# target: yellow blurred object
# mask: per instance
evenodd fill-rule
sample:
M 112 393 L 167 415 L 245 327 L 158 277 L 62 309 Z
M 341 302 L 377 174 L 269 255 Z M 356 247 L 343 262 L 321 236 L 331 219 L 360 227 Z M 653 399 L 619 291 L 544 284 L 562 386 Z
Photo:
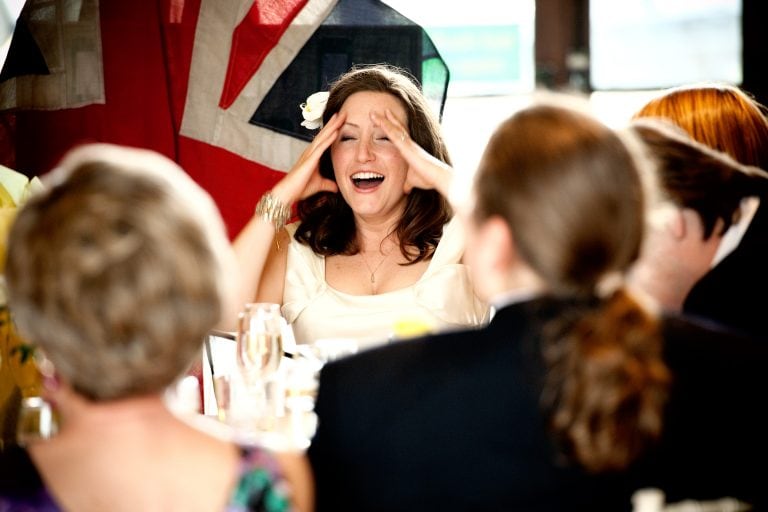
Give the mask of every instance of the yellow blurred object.
M 2 165 L 0 165 L 0 206 L 10 206 L 17 207 L 24 203 L 31 193 L 33 193 L 43 188 L 39 178 L 35 177 L 30 180 L 27 176 Z
M 432 331 L 432 325 L 420 317 L 415 316 L 411 317 L 402 317 L 396 321 L 393 327 L 393 338 L 398 339 L 404 339 L 411 338 L 427 334 Z
M 0 305 L 0 343 L 2 347 L 2 370 L 10 375 L 15 384 L 19 389 L 22 397 L 37 396 L 40 391 L 40 375 L 32 355 L 32 347 L 24 342 L 17 334 L 8 308 Z
M 8 307 L 3 305 L 0 309 L 0 452 L 5 447 L 16 443 L 17 422 L 21 403 L 24 398 L 39 396 L 41 392 L 42 379 L 32 356 L 32 347 L 25 343 L 17 334 L 14 328 Z
M 0 451 L 5 445 L 16 443 L 16 424 L 20 405 L 23 398 L 39 395 L 41 388 L 41 377 L 34 362 L 32 355 L 33 348 L 17 335 L 6 300 L 5 285 L 2 274 L 4 270 L 8 234 L 18 208 L 33 194 L 44 187 L 38 178 L 28 179 L 25 175 L 0 165 Z
M 8 192 L 5 187 L 0 184 L 0 208 L 4 209 L 11 208 L 15 208 L 15 203 L 12 196 Z
M 3 272 L 5 259 L 7 236 L 18 207 L 22 205 L 31 195 L 43 189 L 43 186 L 39 178 L 35 177 L 30 180 L 27 176 L 4 166 L 0 165 L 0 273 Z M 2 304 L 5 304 L 3 296 Z
M 10 227 L 17 211 L 17 207 L 10 207 L 0 206 L 0 274 L 4 273 L 4 269 L 6 252 L 7 239 Z M 3 295 L 0 299 L 0 305 L 5 303 L 4 291 Z M 2 187 L 0 187 L 0 192 L 2 191 Z

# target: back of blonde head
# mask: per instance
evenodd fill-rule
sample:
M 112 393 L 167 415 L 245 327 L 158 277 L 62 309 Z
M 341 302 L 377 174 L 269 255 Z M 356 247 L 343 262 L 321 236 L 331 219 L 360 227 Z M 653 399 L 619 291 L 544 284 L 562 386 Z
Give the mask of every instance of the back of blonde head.
M 200 349 L 203 335 L 218 321 L 225 300 L 224 270 L 227 244 L 222 221 L 212 200 L 175 163 L 150 151 L 99 144 L 76 148 L 46 177 L 48 188 L 25 204 L 11 229 L 6 270 L 11 310 L 23 336 L 46 352 L 58 371 L 79 393 L 94 399 L 111 399 L 161 391 L 186 369 Z

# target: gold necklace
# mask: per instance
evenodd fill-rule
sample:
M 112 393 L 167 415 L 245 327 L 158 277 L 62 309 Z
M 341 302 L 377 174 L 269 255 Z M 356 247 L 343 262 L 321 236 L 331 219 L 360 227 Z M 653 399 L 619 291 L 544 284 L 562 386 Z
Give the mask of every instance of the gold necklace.
M 372 270 L 366 259 L 362 250 L 360 252 L 361 258 L 366 266 L 370 273 L 370 279 L 372 294 L 377 294 L 377 289 L 375 277 L 376 272 L 380 269 L 383 264 L 388 258 L 388 257 L 391 252 L 384 255 L 382 259 L 375 268 Z

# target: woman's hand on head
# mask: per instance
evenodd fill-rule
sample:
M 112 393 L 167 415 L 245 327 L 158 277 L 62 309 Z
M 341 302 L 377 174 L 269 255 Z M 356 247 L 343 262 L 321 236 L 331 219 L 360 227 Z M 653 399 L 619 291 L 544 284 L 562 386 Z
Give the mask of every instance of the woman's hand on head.
M 233 245 L 237 261 L 237 279 L 240 283 L 236 295 L 232 300 L 232 304 L 242 304 L 269 297 L 269 301 L 278 302 L 282 295 L 287 257 L 287 252 L 280 249 L 280 240 L 290 243 L 291 238 L 283 227 L 273 217 L 257 213 L 235 239 Z M 269 203 L 279 221 L 283 222 L 288 219 L 282 218 L 295 202 L 322 191 L 336 192 L 338 188 L 334 181 L 323 177 L 320 173 L 320 159 L 323 154 L 339 136 L 339 131 L 346 119 L 346 114 L 334 114 L 306 147 L 289 172 L 272 187 L 270 201 L 276 199 L 279 204 Z M 235 324 L 236 316 L 234 311 L 228 311 L 219 323 L 219 327 L 226 330 L 231 329 Z M 272 243 L 277 235 L 276 243 Z
M 346 114 L 335 113 L 318 133 L 313 140 L 302 153 L 290 171 L 272 188 L 272 194 L 279 198 L 284 204 L 288 205 L 322 191 L 335 192 L 339 190 L 334 180 L 323 177 L 320 173 L 319 163 L 322 155 L 338 137 L 339 131 L 346 118 Z
M 447 197 L 453 177 L 453 171 L 452 167 L 431 155 L 412 139 L 407 130 L 388 108 L 383 115 L 371 111 L 371 118 L 373 122 L 381 127 L 389 139 L 397 148 L 409 166 L 404 187 L 404 192 L 409 193 L 413 188 L 434 189 Z

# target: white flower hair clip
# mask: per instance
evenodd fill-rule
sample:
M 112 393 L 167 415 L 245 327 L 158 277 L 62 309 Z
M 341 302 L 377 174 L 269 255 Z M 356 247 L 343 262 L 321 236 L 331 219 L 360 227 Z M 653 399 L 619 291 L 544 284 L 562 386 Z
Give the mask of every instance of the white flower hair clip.
M 329 95 L 328 91 L 322 91 L 311 94 L 307 99 L 306 102 L 301 104 L 300 106 L 304 120 L 301 125 L 309 129 L 316 129 L 322 127 L 322 118 Z

